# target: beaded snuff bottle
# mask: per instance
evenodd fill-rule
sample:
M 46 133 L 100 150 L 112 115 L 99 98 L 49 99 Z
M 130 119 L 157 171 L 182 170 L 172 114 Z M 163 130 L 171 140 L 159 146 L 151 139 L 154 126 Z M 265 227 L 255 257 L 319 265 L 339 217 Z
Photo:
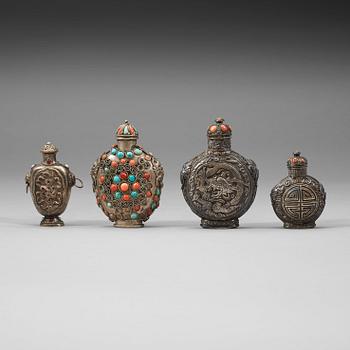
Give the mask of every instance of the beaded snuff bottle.
M 42 226 L 52 227 L 57 226 L 62 226 L 65 224 L 59 216 L 65 211 L 70 197 L 72 187 L 75 186 L 79 188 L 83 187 L 82 181 L 76 177 L 70 170 L 67 164 L 64 165 L 56 160 L 56 156 L 58 149 L 55 145 L 48 141 L 41 149 L 43 157 L 41 164 L 33 165 L 30 171 L 25 177 L 26 191 L 30 190 L 34 204 L 39 213 L 44 216 L 40 224 Z M 78 186 L 76 183 L 77 179 L 80 183 Z
M 101 208 L 104 214 L 113 222 L 115 227 L 125 227 L 129 228 L 142 227 L 144 222 L 147 221 L 159 204 L 160 197 L 163 184 L 164 171 L 160 163 L 153 155 L 137 145 L 138 135 L 137 129 L 126 120 L 116 129 L 116 135 L 117 143 L 112 146 L 111 149 L 103 153 L 93 165 L 91 171 L 91 175 L 93 183 L 93 190 L 96 196 L 97 205 Z
M 235 228 L 239 226 L 239 218 L 249 209 L 253 202 L 257 191 L 257 184 L 259 172 L 254 162 L 245 158 L 241 155 L 231 149 L 231 139 L 232 131 L 230 126 L 225 122 L 223 118 L 218 117 L 213 124 L 208 127 L 207 131 L 208 145 L 208 149 L 204 152 L 195 157 L 184 165 L 180 175 L 182 190 L 185 199 L 193 212 L 201 218 L 201 226 L 204 228 Z
M 280 181 L 271 191 L 271 200 L 273 208 L 277 216 L 283 223 L 285 228 L 295 229 L 312 228 L 316 226 L 315 222 L 321 215 L 325 206 L 326 196 L 323 186 L 318 180 L 307 174 L 308 162 L 306 158 L 302 157 L 300 152 L 296 152 L 287 160 L 288 176 Z

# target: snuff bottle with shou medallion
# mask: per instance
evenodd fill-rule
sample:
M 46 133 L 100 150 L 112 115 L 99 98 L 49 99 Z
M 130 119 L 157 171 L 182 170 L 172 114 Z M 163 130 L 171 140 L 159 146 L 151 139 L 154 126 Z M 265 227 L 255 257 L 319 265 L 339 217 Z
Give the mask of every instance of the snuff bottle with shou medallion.
M 115 227 L 131 228 L 142 227 L 144 222 L 147 221 L 159 204 L 163 181 L 164 171 L 159 161 L 150 153 L 137 144 L 138 136 L 138 130 L 126 120 L 116 129 L 116 137 L 117 143 L 99 157 L 93 165 L 91 171 L 91 175 L 93 183 L 93 190 L 96 196 L 97 204 L 108 218 L 113 222 Z
M 84 186 L 81 180 L 75 177 L 67 164 L 61 164 L 56 158 L 58 148 L 50 142 L 48 142 L 42 146 L 41 151 L 43 158 L 40 164 L 33 165 L 30 171 L 25 178 L 26 190 L 30 189 L 34 204 L 39 213 L 45 216 L 39 225 L 49 227 L 62 226 L 65 224 L 59 216 L 65 211 L 70 197 L 71 189 L 74 186 L 81 188 Z M 78 186 L 76 183 L 77 179 L 80 183 Z
M 185 199 L 193 212 L 201 218 L 201 226 L 204 228 L 235 228 L 239 226 L 239 218 L 249 209 L 253 202 L 257 191 L 257 184 L 259 172 L 254 162 L 244 157 L 231 149 L 231 139 L 232 131 L 230 126 L 225 122 L 223 118 L 218 117 L 207 129 L 208 149 L 204 152 L 195 157 L 184 165 L 180 175 L 182 190 Z
M 326 195 L 322 184 L 317 180 L 307 174 L 308 160 L 302 156 L 300 152 L 296 152 L 287 160 L 288 176 L 280 181 L 271 191 L 271 199 L 273 208 L 277 216 L 284 223 L 284 228 L 295 229 L 314 228 L 316 220 L 320 217 L 325 207 Z

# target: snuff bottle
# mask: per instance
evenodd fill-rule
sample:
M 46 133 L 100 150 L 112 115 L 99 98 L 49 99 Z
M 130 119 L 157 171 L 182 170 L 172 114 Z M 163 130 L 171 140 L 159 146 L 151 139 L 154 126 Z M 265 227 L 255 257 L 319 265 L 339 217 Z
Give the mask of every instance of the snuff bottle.
M 315 223 L 322 213 L 325 206 L 326 194 L 322 184 L 317 180 L 307 174 L 307 170 L 308 162 L 306 158 L 302 157 L 300 152 L 296 152 L 287 160 L 288 176 L 280 181 L 271 191 L 271 199 L 273 208 L 277 216 L 283 223 L 285 228 L 293 229 L 314 228 L 316 224 Z
M 258 177 L 258 170 L 254 162 L 245 158 L 241 155 L 231 149 L 231 139 L 232 131 L 230 126 L 225 122 L 223 118 L 218 117 L 213 124 L 208 127 L 207 131 L 208 147 L 206 151 L 198 155 L 184 165 L 180 175 L 183 195 L 187 203 L 193 212 L 201 218 L 201 226 L 204 228 L 237 228 L 239 225 L 239 218 L 249 209 L 253 202 L 256 194 Z
M 84 187 L 82 181 L 75 176 L 70 170 L 68 165 L 64 165 L 56 160 L 56 156 L 58 149 L 55 145 L 48 141 L 41 149 L 43 157 L 41 164 L 33 165 L 30 171 L 25 177 L 26 191 L 30 190 L 34 204 L 39 213 L 44 216 L 40 224 L 42 226 L 52 227 L 57 226 L 63 226 L 64 223 L 59 216 L 65 211 L 70 197 L 71 189 L 74 186 L 80 188 Z M 77 179 L 80 183 L 79 186 L 75 184 Z
M 115 227 L 131 228 L 142 227 L 144 222 L 147 221 L 159 204 L 163 181 L 164 172 L 160 163 L 153 155 L 137 144 L 138 136 L 138 132 L 136 128 L 126 120 L 116 130 L 116 138 L 117 142 L 107 151 L 101 154 L 92 167 L 91 174 L 93 185 L 93 190 L 96 196 L 97 204 L 108 218 L 113 222 Z

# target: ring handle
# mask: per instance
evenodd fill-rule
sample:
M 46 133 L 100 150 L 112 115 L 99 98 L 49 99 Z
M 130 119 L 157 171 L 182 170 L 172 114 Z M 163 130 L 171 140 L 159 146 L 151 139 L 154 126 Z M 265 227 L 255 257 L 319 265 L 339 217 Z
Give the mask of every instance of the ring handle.
M 75 185 L 74 186 L 78 188 L 83 188 L 84 186 L 83 181 L 81 179 L 77 178 L 75 179 L 80 182 L 80 183 L 79 187 L 75 182 Z

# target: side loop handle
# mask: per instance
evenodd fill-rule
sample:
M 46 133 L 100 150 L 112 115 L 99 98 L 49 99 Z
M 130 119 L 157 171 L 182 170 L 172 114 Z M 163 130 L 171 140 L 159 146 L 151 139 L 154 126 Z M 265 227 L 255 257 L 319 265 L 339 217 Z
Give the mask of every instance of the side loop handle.
M 76 177 L 76 181 L 79 181 L 80 185 L 78 186 L 75 182 L 75 185 L 74 186 L 78 188 L 83 188 L 84 186 L 83 181 L 81 179 L 77 178 Z

